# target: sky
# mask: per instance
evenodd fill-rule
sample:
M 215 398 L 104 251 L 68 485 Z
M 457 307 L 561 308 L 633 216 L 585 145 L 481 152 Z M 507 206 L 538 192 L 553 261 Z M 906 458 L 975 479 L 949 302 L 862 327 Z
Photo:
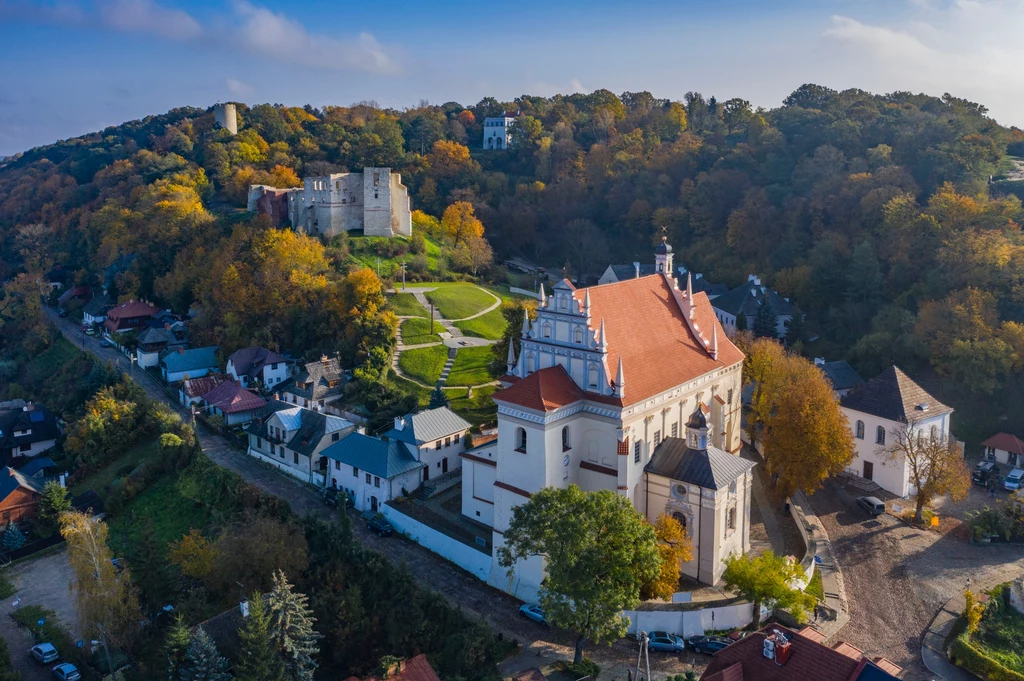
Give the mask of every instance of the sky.
M 946 92 L 984 104 L 1001 124 L 1024 127 L 1024 0 L 588 0 L 429 0 L 421 2 L 325 0 L 286 2 L 257 0 L 0 0 L 0 157 L 184 105 L 207 107 L 219 101 L 297 105 L 345 105 L 368 100 L 394 108 L 415 107 L 420 101 L 474 103 L 489 95 L 505 102 L 523 94 L 550 96 L 606 88 L 614 92 L 650 90 L 655 96 L 676 99 L 693 90 L 723 100 L 739 96 L 757 106 L 774 107 L 801 84 L 811 82 L 837 89 L 856 88 L 878 93 L 900 90 L 940 95 Z

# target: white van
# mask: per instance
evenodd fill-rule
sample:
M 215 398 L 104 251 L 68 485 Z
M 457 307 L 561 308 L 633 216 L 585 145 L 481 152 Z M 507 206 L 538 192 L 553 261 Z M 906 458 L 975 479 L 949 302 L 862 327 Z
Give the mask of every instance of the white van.
M 1004 488 L 1011 491 L 1015 491 L 1021 488 L 1022 483 L 1022 479 L 1024 479 L 1024 469 L 1014 468 L 1011 472 L 1007 474 L 1004 480 Z

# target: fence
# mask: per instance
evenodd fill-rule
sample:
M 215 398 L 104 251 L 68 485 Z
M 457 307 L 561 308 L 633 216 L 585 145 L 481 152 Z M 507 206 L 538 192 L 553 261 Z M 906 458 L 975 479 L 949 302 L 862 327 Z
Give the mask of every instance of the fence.
M 487 580 L 491 567 L 491 555 L 481 551 L 438 531 L 403 513 L 389 503 L 382 506 L 382 513 L 395 529 L 425 548 L 439 555 L 471 573 L 482 580 Z
M 634 635 L 641 631 L 665 631 L 676 633 L 685 638 L 695 635 L 702 635 L 707 631 L 717 631 L 743 628 L 753 622 L 753 604 L 749 602 L 732 602 L 701 608 L 699 603 L 677 604 L 659 604 L 657 609 L 647 609 L 623 611 L 630 621 L 628 632 Z M 771 613 L 763 611 L 765 615 Z
M 11 561 L 23 558 L 64 542 L 63 537 L 58 533 L 46 539 L 39 540 L 22 546 L 9 552 L 0 553 L 3 558 L 3 562 L 8 563 Z

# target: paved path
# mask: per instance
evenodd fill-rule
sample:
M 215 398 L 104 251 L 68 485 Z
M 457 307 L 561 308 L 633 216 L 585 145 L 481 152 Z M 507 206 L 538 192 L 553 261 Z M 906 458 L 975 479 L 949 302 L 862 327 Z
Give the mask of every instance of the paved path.
M 922 662 L 929 671 L 948 681 L 977 681 L 977 677 L 959 668 L 949 661 L 945 653 L 944 644 L 965 606 L 965 600 L 962 594 L 957 594 L 941 607 L 922 638 L 921 653 Z M 977 590 L 981 591 L 995 585 L 995 582 Z
M 780 525 L 762 484 L 760 477 L 756 472 L 752 477 L 752 487 L 753 499 L 759 508 L 762 521 L 772 549 L 775 554 L 781 556 L 786 555 L 784 536 Z M 742 457 L 760 464 L 762 460 L 760 456 L 749 447 L 744 445 L 741 453 Z

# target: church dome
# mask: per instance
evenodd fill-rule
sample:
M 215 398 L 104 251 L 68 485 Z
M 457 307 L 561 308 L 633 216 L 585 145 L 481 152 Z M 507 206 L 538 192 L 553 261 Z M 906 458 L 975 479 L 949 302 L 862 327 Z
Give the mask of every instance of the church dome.
M 671 246 L 667 242 L 667 237 L 663 236 L 660 244 L 657 246 L 655 251 L 656 255 L 665 255 L 673 252 Z
M 699 406 L 692 414 L 686 425 L 688 429 L 694 430 L 707 429 L 707 422 L 702 409 Z

